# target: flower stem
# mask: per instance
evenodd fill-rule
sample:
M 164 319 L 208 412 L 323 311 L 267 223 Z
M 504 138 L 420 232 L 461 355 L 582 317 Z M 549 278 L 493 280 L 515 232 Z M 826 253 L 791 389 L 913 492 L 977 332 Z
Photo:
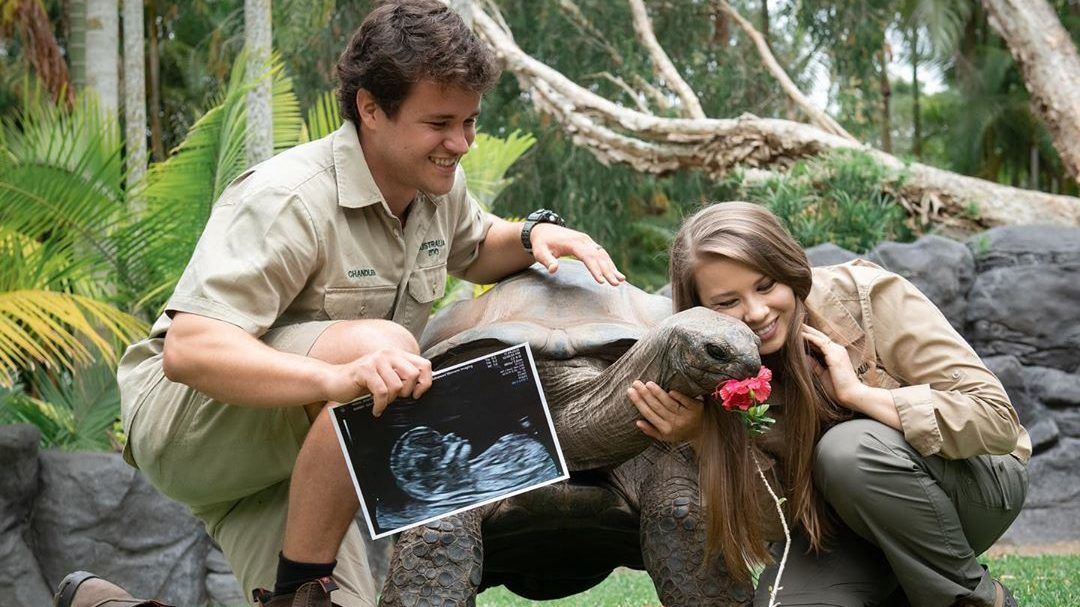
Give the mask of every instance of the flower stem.
M 780 604 L 776 601 L 776 596 L 781 587 L 780 583 L 788 555 L 791 542 L 790 531 L 783 513 L 780 499 L 773 490 L 762 470 L 756 457 L 754 457 L 754 462 L 758 473 L 775 504 L 785 536 L 785 543 L 784 548 L 775 579 L 772 586 L 768 607 L 776 607 Z

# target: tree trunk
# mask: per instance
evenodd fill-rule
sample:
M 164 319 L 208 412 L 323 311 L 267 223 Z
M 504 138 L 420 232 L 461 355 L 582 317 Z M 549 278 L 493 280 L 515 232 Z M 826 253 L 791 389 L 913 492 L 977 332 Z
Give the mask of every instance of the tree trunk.
M 890 107 L 891 89 L 888 72 L 889 54 L 888 41 L 883 39 L 881 54 L 881 66 L 879 78 L 879 83 L 881 99 L 881 149 L 887 153 L 892 153 L 891 122 L 891 111 Z
M 161 114 L 161 101 L 159 55 L 158 19 L 157 0 L 149 0 L 147 7 L 149 28 L 147 56 L 147 64 L 149 79 L 149 121 L 152 157 L 155 162 L 162 162 L 167 158 L 162 137 Z
M 642 172 L 664 174 L 692 168 L 719 177 L 736 168 L 788 168 L 798 159 L 816 156 L 834 149 L 859 149 L 905 178 L 897 193 L 906 210 L 924 223 L 952 225 L 964 229 L 978 229 L 1001 224 L 1055 223 L 1065 225 L 1080 225 L 1080 199 L 1018 189 L 916 163 L 906 163 L 890 155 L 802 123 L 744 115 L 737 119 L 686 119 L 661 117 L 624 108 L 575 84 L 560 73 L 523 52 L 504 29 L 484 11 L 474 7 L 474 22 L 477 33 L 491 46 L 508 71 L 514 73 L 540 113 L 549 115 L 570 134 L 575 144 L 585 147 L 603 163 L 622 163 Z
M 117 0 L 85 0 L 85 85 L 96 93 L 102 109 L 115 119 L 119 106 L 119 13 Z
M 1033 111 L 1045 124 L 1070 176 L 1080 184 L 1080 56 L 1068 33 L 1058 19 L 1052 7 L 1044 0 L 982 0 L 989 14 L 991 25 L 1005 40 L 1015 60 L 1020 66 L 1026 86 L 1030 94 Z
M 920 106 L 920 84 L 918 78 L 918 67 L 919 63 L 918 48 L 918 28 L 913 25 L 911 33 L 912 75 L 913 97 L 913 133 L 912 152 L 916 159 L 922 159 L 921 107 Z
M 53 33 L 53 29 L 41 0 L 21 0 L 15 14 L 17 25 L 23 46 L 23 50 L 31 66 L 55 102 L 62 102 L 69 107 L 73 101 L 73 88 L 70 81 L 68 67 L 58 43 Z
M 144 50 L 144 13 L 143 0 L 123 0 L 124 85 L 125 143 L 126 184 L 129 196 L 146 173 L 147 157 L 146 134 L 146 102 L 144 70 L 145 55 Z
M 247 55 L 246 78 L 254 83 L 246 98 L 246 148 L 248 165 L 253 165 L 270 157 L 273 153 L 273 131 L 271 101 L 270 56 L 271 50 L 271 11 L 270 0 L 245 0 L 244 5 L 245 37 L 245 47 Z

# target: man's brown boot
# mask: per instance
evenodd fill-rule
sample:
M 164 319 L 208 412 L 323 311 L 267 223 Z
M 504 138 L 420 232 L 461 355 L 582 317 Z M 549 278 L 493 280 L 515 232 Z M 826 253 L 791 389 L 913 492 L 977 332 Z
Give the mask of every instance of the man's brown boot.
M 339 588 L 331 577 L 322 577 L 303 584 L 294 592 L 281 595 L 276 595 L 267 590 L 257 589 L 253 591 L 253 597 L 257 605 L 261 607 L 335 607 L 330 598 L 331 592 Z
M 120 587 L 91 573 L 83 571 L 78 571 L 68 575 L 62 580 L 54 597 L 54 607 L 171 607 L 154 600 L 137 599 Z

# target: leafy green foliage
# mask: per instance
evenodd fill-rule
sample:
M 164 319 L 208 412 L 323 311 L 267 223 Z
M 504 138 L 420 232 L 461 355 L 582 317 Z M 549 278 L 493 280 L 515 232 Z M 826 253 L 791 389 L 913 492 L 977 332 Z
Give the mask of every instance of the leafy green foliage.
M 114 361 L 117 342 L 126 342 L 145 331 L 145 324 L 111 305 L 108 277 L 125 275 L 121 245 L 113 237 L 124 216 L 125 203 L 118 131 L 90 97 L 80 95 L 72 112 L 57 107 L 38 89 L 30 89 L 18 114 L 4 118 L 0 134 L 0 384 L 11 385 L 21 371 L 40 365 L 59 370 L 90 361 L 94 353 Z
M 124 229 L 123 238 L 129 243 L 132 256 L 140 261 L 143 272 L 130 295 L 140 308 L 158 309 L 171 291 L 187 263 L 215 202 L 229 183 L 245 169 L 245 96 L 255 80 L 245 80 L 242 54 L 237 60 L 227 87 L 218 103 L 194 124 L 187 136 L 166 161 L 152 165 L 147 175 L 145 187 L 138 193 L 147 206 L 143 216 Z M 280 60 L 276 55 L 269 74 L 254 76 L 272 78 L 272 105 L 275 151 L 281 151 L 298 143 L 302 139 L 303 123 L 298 101 L 292 91 L 290 80 L 284 76 Z
M 461 160 L 461 165 L 466 174 L 469 191 L 485 210 L 490 210 L 495 200 L 503 190 L 513 182 L 513 177 L 506 177 L 507 170 L 536 143 L 536 138 L 530 134 L 515 130 L 504 137 L 496 137 L 483 133 L 478 133 L 471 149 Z
M 112 430 L 120 412 L 119 392 L 115 379 L 113 366 L 106 361 L 98 360 L 68 371 L 54 373 L 39 368 L 32 373 L 30 382 L 40 393 L 31 397 L 20 388 L 0 389 L 0 423 L 29 423 L 38 427 L 42 435 L 41 446 L 74 450 L 106 450 L 118 447 L 119 440 Z
M 902 176 L 891 175 L 868 155 L 855 151 L 837 151 L 819 158 L 798 162 L 788 173 L 759 182 L 743 183 L 743 175 L 734 175 L 726 184 L 730 199 L 742 199 L 765 205 L 781 219 L 797 241 L 805 247 L 831 242 L 854 252 L 863 253 L 885 240 L 907 241 L 912 239 L 913 233 L 905 223 L 907 216 L 892 192 L 899 186 Z

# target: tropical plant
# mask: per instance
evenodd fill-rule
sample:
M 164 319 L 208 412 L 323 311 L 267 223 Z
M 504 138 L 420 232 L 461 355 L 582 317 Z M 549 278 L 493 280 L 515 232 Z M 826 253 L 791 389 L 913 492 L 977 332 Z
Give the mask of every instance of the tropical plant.
M 805 247 L 830 242 L 857 253 L 865 253 L 881 242 L 887 240 L 906 241 L 912 239 L 913 232 L 905 223 L 907 216 L 892 193 L 902 185 L 904 175 L 892 175 L 867 155 L 853 151 L 838 151 L 817 159 L 797 162 L 789 173 L 770 177 L 762 181 L 746 181 L 744 175 L 735 175 L 725 184 L 730 198 L 743 199 L 765 205 L 781 219 L 797 241 Z
M 245 95 L 252 80 L 245 78 L 242 54 L 236 60 L 226 88 L 212 108 L 196 121 L 183 141 L 166 161 L 151 166 L 144 187 L 138 194 L 146 206 L 145 215 L 124 228 L 120 238 L 130 245 L 129 261 L 139 264 L 141 273 L 133 283 L 130 298 L 138 308 L 158 310 L 174 287 L 188 261 L 215 202 L 229 183 L 245 169 Z M 291 82 L 284 74 L 279 57 L 275 55 L 269 76 L 272 80 L 272 106 L 275 153 L 289 148 L 301 141 L 304 128 L 298 101 L 292 91 Z
M 515 130 L 503 138 L 482 133 L 478 133 L 471 149 L 461 160 L 461 165 L 466 174 L 469 191 L 484 209 L 490 211 L 498 195 L 513 183 L 514 179 L 506 176 L 507 170 L 537 142 L 533 135 Z
M 72 111 L 57 106 L 44 95 L 41 88 L 30 86 L 19 114 L 5 119 L 0 127 L 0 371 L 0 384 L 11 385 L 19 373 L 40 365 L 57 371 L 90 361 L 94 353 L 115 361 L 116 344 L 129 341 L 146 331 L 145 323 L 113 306 L 110 276 L 123 274 L 122 256 L 111 235 L 124 216 L 125 206 L 119 135 L 115 123 L 100 112 L 91 96 L 79 96 Z
M 68 370 L 54 372 L 39 368 L 29 375 L 28 382 L 38 391 L 36 396 L 27 395 L 21 387 L 0 389 L 0 423 L 31 423 L 41 431 L 41 446 L 78 450 L 100 450 L 117 449 L 123 440 L 115 428 L 120 408 L 120 398 L 113 365 L 101 358 L 90 363 Z

